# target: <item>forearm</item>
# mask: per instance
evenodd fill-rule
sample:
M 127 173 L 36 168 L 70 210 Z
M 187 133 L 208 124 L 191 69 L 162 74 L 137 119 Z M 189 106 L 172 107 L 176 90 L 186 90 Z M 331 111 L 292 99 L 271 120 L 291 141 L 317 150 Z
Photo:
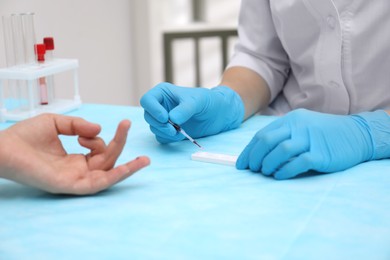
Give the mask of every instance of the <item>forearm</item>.
M 254 114 L 259 111 L 267 107 L 269 103 L 270 99 L 270 92 L 266 82 L 260 75 L 253 71 L 247 68 L 241 67 L 231 67 L 224 72 L 220 85 L 228 86 L 239 94 L 241 98 L 244 103 L 245 109 L 245 114 L 244 119 L 246 119 Z
M 19 142 L 19 139 L 14 130 L 14 126 L 0 132 L 0 178 L 2 178 L 14 181 L 21 183 L 25 183 L 23 180 L 25 173 L 31 170 L 31 164 L 34 160 L 30 160 L 30 155 L 36 151 L 29 150 L 28 147 L 23 146 L 23 144 Z M 40 168 L 43 169 L 43 166 Z
M 4 178 L 6 176 L 4 176 L 6 171 L 5 166 L 5 159 L 4 147 L 5 143 L 4 145 L 3 131 L 0 131 L 0 178 Z

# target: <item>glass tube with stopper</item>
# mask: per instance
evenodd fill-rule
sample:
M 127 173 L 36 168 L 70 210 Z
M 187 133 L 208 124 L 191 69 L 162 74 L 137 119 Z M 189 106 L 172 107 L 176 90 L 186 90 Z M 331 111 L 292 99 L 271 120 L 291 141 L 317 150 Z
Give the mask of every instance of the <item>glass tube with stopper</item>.
M 46 105 L 48 104 L 48 100 L 47 85 L 46 77 L 40 77 L 38 80 L 39 91 L 40 95 L 40 105 Z M 37 55 L 38 64 L 39 63 L 44 63 L 45 61 L 45 57 L 46 49 L 44 44 L 36 44 L 35 47 L 35 51 Z
M 54 58 L 54 54 L 53 54 L 55 47 L 54 42 L 54 38 L 52 37 L 45 37 L 43 40 L 46 49 L 46 53 L 45 58 L 46 62 L 53 62 Z M 50 75 L 46 77 L 47 81 L 47 86 L 48 102 L 49 104 L 53 102 L 55 98 L 55 92 L 54 79 L 54 75 Z

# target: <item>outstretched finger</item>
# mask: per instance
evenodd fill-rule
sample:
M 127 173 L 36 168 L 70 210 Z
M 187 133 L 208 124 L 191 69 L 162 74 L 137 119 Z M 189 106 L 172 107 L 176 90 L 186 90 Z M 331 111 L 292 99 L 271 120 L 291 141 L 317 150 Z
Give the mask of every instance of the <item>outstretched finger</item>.
M 150 164 L 150 159 L 146 156 L 140 156 L 135 159 L 124 164 L 118 166 L 114 168 L 107 172 L 107 174 L 113 178 L 112 180 L 114 184 L 124 180 L 125 179 L 132 175 L 136 172 Z
M 104 160 L 103 164 L 102 169 L 108 170 L 109 169 L 113 166 L 120 155 L 122 151 L 127 139 L 127 135 L 131 125 L 131 122 L 128 120 L 124 120 L 120 122 L 118 126 L 114 137 L 110 142 L 107 147 L 104 153 Z
M 150 164 L 149 158 L 145 156 L 140 156 L 134 160 L 118 166 L 108 171 L 100 170 L 95 170 L 90 172 L 86 178 L 80 179 L 78 181 L 71 190 L 66 191 L 62 193 L 81 195 L 95 194 L 96 193 L 104 190 L 110 187 L 134 174 L 134 173 Z

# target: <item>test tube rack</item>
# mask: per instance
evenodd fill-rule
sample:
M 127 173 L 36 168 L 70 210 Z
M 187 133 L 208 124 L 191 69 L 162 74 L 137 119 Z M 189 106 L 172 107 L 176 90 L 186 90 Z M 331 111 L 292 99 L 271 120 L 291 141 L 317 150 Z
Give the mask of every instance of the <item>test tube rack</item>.
M 43 63 L 35 63 L 27 65 L 9 67 L 0 69 L 0 122 L 11 121 L 19 121 L 44 113 L 65 113 L 78 108 L 82 104 L 79 93 L 78 66 L 79 68 L 78 60 L 72 59 L 54 59 Z M 64 71 L 73 71 L 74 93 L 74 99 L 60 99 L 56 97 L 48 105 L 36 105 L 36 96 L 37 80 L 42 77 L 53 76 Z M 7 109 L 6 102 L 7 97 L 4 94 L 4 83 L 9 80 L 25 81 L 27 89 L 27 104 L 26 109 L 18 110 Z

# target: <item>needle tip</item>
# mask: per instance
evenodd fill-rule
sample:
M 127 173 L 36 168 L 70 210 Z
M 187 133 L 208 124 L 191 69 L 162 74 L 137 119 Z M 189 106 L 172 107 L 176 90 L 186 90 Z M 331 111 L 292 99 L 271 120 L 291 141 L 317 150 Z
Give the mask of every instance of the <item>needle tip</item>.
M 201 149 L 202 149 L 204 148 L 200 145 L 195 141 L 194 140 L 194 144 L 195 144 Z

